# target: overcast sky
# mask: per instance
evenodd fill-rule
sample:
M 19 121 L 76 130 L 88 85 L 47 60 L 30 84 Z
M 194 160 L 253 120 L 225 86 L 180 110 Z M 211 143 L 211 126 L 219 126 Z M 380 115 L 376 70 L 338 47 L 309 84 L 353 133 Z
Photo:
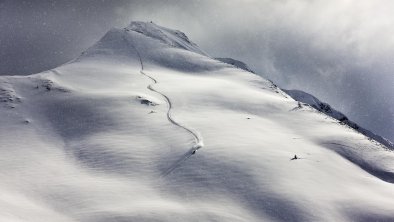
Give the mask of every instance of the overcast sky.
M 178 29 L 184 32 L 205 51 L 216 57 L 231 57 L 244 61 L 259 74 L 272 80 L 280 86 L 289 89 L 302 89 L 329 103 L 363 126 L 394 141 L 394 1 L 386 0 L 315 0 L 224 0 L 220 1 L 206 0 L 185 1 L 173 0 L 153 1 L 149 0 L 133 1 L 120 0 L 116 1 L 71 0 L 57 1 L 33 0 L 29 1 L 15 0 L 0 0 L 0 75 L 23 75 L 40 72 L 57 66 L 77 56 L 96 41 L 112 27 L 124 27 L 132 20 L 153 21 L 160 25 Z

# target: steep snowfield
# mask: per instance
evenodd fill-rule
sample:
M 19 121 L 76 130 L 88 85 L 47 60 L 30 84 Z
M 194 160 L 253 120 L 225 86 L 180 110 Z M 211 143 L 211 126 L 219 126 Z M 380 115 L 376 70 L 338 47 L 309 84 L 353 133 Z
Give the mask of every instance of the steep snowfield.
M 386 146 L 387 148 L 394 149 L 394 144 L 389 140 L 361 127 L 357 124 L 349 120 L 347 116 L 336 110 L 332 108 L 329 104 L 322 102 L 318 99 L 312 95 L 307 93 L 300 90 L 283 90 L 294 99 L 312 107 L 338 120 L 342 123 L 347 125 L 361 133 L 369 137 Z M 302 105 L 300 102 L 300 109 Z
M 113 29 L 77 59 L 53 70 L 25 77 L 0 77 L 0 84 L 0 160 L 0 221 L 248 221 L 394 221 L 394 153 L 349 127 L 309 107 L 298 108 L 298 104 L 270 82 L 250 73 L 209 58 L 181 33 L 149 23 L 135 22 L 125 29 Z M 289 160 L 296 154 L 301 159 Z

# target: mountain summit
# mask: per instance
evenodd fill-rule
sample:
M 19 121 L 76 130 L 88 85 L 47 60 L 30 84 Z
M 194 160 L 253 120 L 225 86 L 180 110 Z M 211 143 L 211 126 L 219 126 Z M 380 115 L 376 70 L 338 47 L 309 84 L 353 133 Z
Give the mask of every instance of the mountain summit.
M 157 40 L 172 47 L 181 48 L 186 50 L 204 55 L 208 55 L 202 51 L 195 43 L 191 42 L 187 36 L 183 32 L 176 30 L 174 30 L 163 27 L 157 25 L 152 22 L 147 23 L 143 22 L 132 22 L 129 26 L 124 29 L 130 31 L 134 31 Z
M 386 147 L 310 106 L 301 105 L 269 81 L 249 72 L 209 57 L 181 32 L 162 27 L 150 22 L 134 22 L 126 28 L 111 30 L 99 41 L 74 60 L 55 69 L 24 77 L 0 76 L 0 174 L 1 204 L 0 221 L 205 221 L 394 221 L 394 153 Z

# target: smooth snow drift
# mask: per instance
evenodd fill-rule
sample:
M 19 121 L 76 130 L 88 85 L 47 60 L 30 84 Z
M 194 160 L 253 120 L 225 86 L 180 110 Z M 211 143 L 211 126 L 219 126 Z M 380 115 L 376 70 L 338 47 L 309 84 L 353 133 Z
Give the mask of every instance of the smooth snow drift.
M 86 222 L 115 221 L 394 221 L 394 153 L 383 145 L 309 106 L 299 107 L 298 103 L 270 82 L 258 76 L 209 57 L 181 32 L 162 27 L 152 23 L 134 22 L 124 29 L 113 29 L 78 58 L 56 69 L 25 77 L 7 76 L 0 77 L 0 190 L 0 221 L 82 221 Z

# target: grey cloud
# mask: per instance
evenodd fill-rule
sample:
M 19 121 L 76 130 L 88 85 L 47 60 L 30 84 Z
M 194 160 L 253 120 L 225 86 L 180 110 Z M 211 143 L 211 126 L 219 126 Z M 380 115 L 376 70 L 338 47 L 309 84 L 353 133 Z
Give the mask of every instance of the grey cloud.
M 114 14 L 115 8 L 122 5 L 122 1 L 117 1 L 117 3 L 112 3 L 104 1 L 78 1 L 74 0 L 68 1 L 21 1 L 5 0 L 0 3 L 0 42 L 0 73 L 9 75 L 20 74 L 29 74 L 45 70 L 61 64 L 71 59 L 76 56 L 93 42 L 98 40 L 101 36 L 117 22 L 117 15 Z

